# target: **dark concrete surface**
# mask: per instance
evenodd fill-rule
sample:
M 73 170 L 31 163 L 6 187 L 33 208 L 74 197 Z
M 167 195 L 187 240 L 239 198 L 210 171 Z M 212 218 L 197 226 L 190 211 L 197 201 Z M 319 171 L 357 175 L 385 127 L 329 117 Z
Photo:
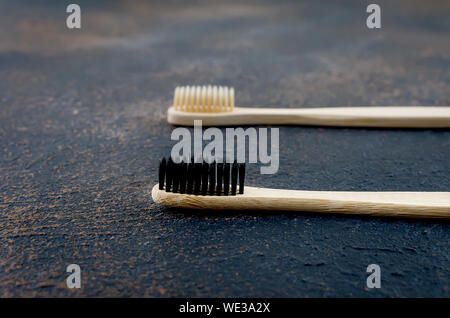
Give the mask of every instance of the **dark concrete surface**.
M 153 296 L 370 297 L 450 297 L 449 226 L 447 222 L 335 216 L 303 213 L 222 213 L 169 210 L 155 205 L 149 193 L 156 181 L 157 161 L 171 150 L 170 135 L 173 127 L 167 124 L 165 115 L 176 85 L 212 83 L 235 86 L 239 105 L 287 106 L 380 105 L 450 105 L 450 1 L 375 1 L 382 6 L 382 29 L 374 31 L 365 27 L 367 1 L 202 1 L 196 2 L 76 1 L 82 8 L 82 30 L 68 30 L 65 25 L 67 1 L 6 1 L 0 3 L 0 296 Z M 246 184 L 291 189 L 450 191 L 450 130 L 395 130 L 280 127 L 280 170 L 276 175 L 262 176 L 257 165 L 249 167 Z M 373 262 L 382 266 L 382 289 L 368 290 L 365 286 L 367 266 Z M 82 289 L 66 289 L 66 265 L 78 263 L 82 271 Z

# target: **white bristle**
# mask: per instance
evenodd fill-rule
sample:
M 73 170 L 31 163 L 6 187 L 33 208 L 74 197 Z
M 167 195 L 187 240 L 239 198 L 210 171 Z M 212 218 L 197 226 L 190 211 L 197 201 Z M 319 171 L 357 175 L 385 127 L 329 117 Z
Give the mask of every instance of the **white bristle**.
M 231 112 L 234 108 L 234 89 L 231 87 L 214 86 L 208 85 L 210 86 L 184 86 L 176 87 L 174 94 L 174 108 L 179 111 L 194 112 Z

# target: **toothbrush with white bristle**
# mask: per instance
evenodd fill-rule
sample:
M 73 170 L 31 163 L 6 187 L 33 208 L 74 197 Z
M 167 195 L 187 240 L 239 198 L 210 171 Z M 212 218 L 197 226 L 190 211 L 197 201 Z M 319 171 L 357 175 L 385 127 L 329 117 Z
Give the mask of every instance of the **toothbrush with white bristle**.
M 184 126 L 194 126 L 194 120 L 202 120 L 202 126 L 268 125 L 303 125 L 326 126 L 361 127 L 398 128 L 450 128 L 450 106 L 389 106 L 327 107 L 305 108 L 270 108 L 236 107 L 233 87 L 210 86 L 184 86 L 176 87 L 173 106 L 168 109 L 168 123 Z

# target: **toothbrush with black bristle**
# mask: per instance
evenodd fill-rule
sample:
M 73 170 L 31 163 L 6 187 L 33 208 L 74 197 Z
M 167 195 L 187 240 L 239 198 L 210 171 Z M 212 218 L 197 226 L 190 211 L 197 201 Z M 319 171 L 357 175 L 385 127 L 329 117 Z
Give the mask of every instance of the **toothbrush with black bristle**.
M 160 162 L 159 169 L 159 183 L 152 188 L 152 198 L 157 204 L 168 207 L 209 210 L 234 210 L 249 211 L 254 210 L 312 212 L 380 216 L 423 218 L 450 218 L 450 192 L 377 192 L 355 191 L 312 191 L 273 189 L 244 186 L 245 176 L 245 164 L 232 163 L 184 162 L 175 163 L 170 157 L 167 161 L 164 157 Z

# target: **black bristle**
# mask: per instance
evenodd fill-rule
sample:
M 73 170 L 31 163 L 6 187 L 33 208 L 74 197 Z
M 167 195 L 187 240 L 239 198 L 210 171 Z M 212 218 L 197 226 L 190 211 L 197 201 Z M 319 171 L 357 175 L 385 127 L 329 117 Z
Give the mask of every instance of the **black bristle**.
M 227 163 L 216 163 L 215 161 L 211 163 L 204 162 L 184 162 L 176 163 L 169 157 L 168 161 L 164 158 L 160 161 L 159 168 L 159 189 L 175 193 L 199 195 L 236 195 L 239 181 L 239 194 L 244 194 L 245 164 L 239 164 L 235 161 L 233 164 Z
M 216 190 L 216 194 L 220 196 L 222 194 L 223 174 L 223 163 L 218 163 L 217 166 L 217 178 L 216 183 L 217 185 Z
M 202 167 L 202 163 L 194 163 L 194 189 L 193 194 L 198 195 L 200 192 L 201 187 Z
M 179 171 L 180 179 L 180 188 L 179 186 L 180 192 L 182 194 L 186 192 L 186 185 L 187 169 L 187 165 L 185 162 L 181 162 L 180 165 Z
M 193 190 L 194 178 L 194 164 L 193 162 L 189 162 L 187 165 L 187 188 L 186 193 L 188 194 L 192 194 Z
M 166 179 L 165 190 L 170 193 L 172 185 L 173 165 L 173 162 L 171 158 L 168 159 L 168 160 L 166 172 Z
M 240 164 L 239 165 L 239 194 L 243 194 L 244 193 L 244 189 L 245 171 L 245 165 L 246 164 L 242 163 Z
M 164 185 L 166 170 L 166 159 L 164 158 L 160 161 L 159 168 L 159 189 L 162 190 L 164 189 Z
M 178 192 L 179 184 L 179 170 L 180 164 L 174 163 L 173 166 L 172 180 L 173 184 L 173 188 L 172 192 L 176 193 Z
M 224 191 L 223 189 L 224 195 L 226 195 L 227 196 L 229 192 L 230 178 L 230 163 L 225 163 L 224 166 L 223 178 L 224 180 Z
M 215 185 L 216 179 L 216 163 L 214 162 L 209 165 L 209 191 L 210 195 L 214 195 L 215 188 L 216 184 Z
M 208 182 L 209 168 L 209 164 L 205 162 L 203 162 L 202 171 L 202 189 L 201 193 L 202 195 L 206 195 L 208 190 Z
M 238 170 L 238 165 L 236 161 L 235 161 L 232 166 L 231 173 L 231 193 L 232 195 L 236 195 L 237 184 Z

